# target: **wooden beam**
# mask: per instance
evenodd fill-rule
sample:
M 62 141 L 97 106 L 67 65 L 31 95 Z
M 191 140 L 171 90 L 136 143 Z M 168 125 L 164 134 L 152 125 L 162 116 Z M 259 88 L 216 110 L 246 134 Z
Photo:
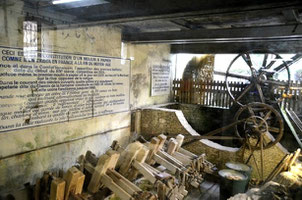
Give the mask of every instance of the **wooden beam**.
M 192 159 L 189 159 L 191 158 L 187 156 L 176 151 L 172 156 L 176 159 L 180 161 L 185 165 L 189 165 L 192 161 Z
M 131 166 L 132 162 L 136 157 L 138 153 L 143 146 L 140 142 L 136 142 L 129 144 L 125 150 L 126 153 L 124 157 L 123 162 L 120 167 L 119 172 L 123 175 L 127 177 L 128 175 L 129 170 Z
M 81 173 L 76 167 L 71 167 L 66 173 L 64 178 L 66 182 L 65 193 L 65 200 L 68 200 L 69 198 L 70 193 L 75 193 L 77 185 L 78 178 L 80 177 Z
M 257 49 L 261 53 L 267 53 L 267 49 L 276 53 L 302 53 L 302 39 L 294 41 L 251 41 L 252 42 L 241 40 L 233 42 L 212 43 L 184 44 L 171 44 L 171 53 L 175 54 L 178 53 L 206 54 L 213 53 L 211 54 L 217 53 L 215 54 L 224 53 L 240 53 L 248 51 L 252 49 Z
M 184 169 L 184 166 L 182 162 L 173 157 L 167 153 L 163 151 L 160 151 L 156 154 L 166 160 L 172 164 L 176 166 L 181 169 Z
M 100 185 L 100 181 L 102 174 L 106 174 L 104 173 L 106 172 L 110 161 L 110 157 L 108 155 L 104 154 L 105 155 L 100 156 L 99 160 L 91 179 L 87 189 L 88 189 L 88 191 L 92 193 L 96 193 L 99 189 Z
M 178 150 L 178 152 L 183 154 L 191 158 L 192 159 L 194 159 L 198 157 L 198 156 L 185 149 L 181 148 Z
M 131 200 L 132 198 L 130 194 L 129 194 L 113 181 L 108 175 L 104 174 L 101 177 L 101 182 L 112 191 L 119 197 L 123 200 Z
M 147 158 L 146 161 L 147 164 L 154 164 L 153 157 L 157 152 L 159 147 L 160 141 L 161 140 L 155 137 L 153 137 L 148 145 L 149 150 L 150 150 Z
M 177 152 L 181 147 L 182 145 L 184 140 L 184 136 L 182 134 L 178 134 L 176 137 L 176 140 L 178 144 L 176 150 Z
M 162 134 L 158 136 L 159 141 L 160 140 L 158 148 L 160 150 L 162 150 L 163 147 L 167 138 L 168 137 L 163 134 Z
M 108 169 L 114 169 L 118 160 L 120 154 L 117 152 L 113 150 L 108 150 L 105 155 L 100 156 L 97 164 L 94 171 L 90 182 L 87 189 L 88 189 L 88 191 L 92 193 L 96 193 L 99 190 L 101 177 L 105 174 Z
M 176 139 L 172 138 L 169 140 L 167 151 L 168 154 L 173 155 L 176 150 L 178 146 L 178 141 L 177 143 Z
M 139 33 L 125 34 L 121 37 L 123 41 L 137 44 L 140 43 L 167 43 L 172 44 L 195 43 L 217 43 L 226 42 L 245 41 L 254 41 L 252 40 L 261 41 L 269 40 L 280 41 L 301 40 L 302 36 L 302 26 L 290 25 L 284 25 L 280 26 L 273 26 L 251 27 L 237 28 L 215 29 L 207 29 L 191 30 L 175 31 L 144 33 Z
M 297 9 L 301 8 L 301 3 L 296 0 L 295 1 L 264 3 L 259 4 L 255 3 L 252 7 L 249 3 L 244 6 L 240 5 L 239 7 L 229 6 L 225 8 L 218 7 L 216 6 L 210 9 L 204 7 L 204 2 L 202 2 L 202 9 L 198 9 L 194 11 L 178 12 L 171 12 L 167 13 L 163 12 L 158 13 L 159 11 L 157 10 L 157 14 L 144 14 L 144 15 L 137 13 L 133 12 L 132 16 L 128 17 L 120 15 L 118 16 L 107 18 L 103 18 L 101 12 L 94 16 L 89 16 L 85 19 L 95 19 L 93 20 L 89 20 L 86 22 L 81 22 L 58 25 L 56 28 L 59 29 L 64 29 L 74 27 L 92 26 L 113 24 L 120 25 L 131 22 L 140 22 L 144 21 L 146 22 L 154 20 L 165 20 L 188 19 L 202 17 L 207 17 L 211 16 L 216 17 L 223 17 L 232 14 L 241 14 L 273 11 L 276 12 L 280 12 L 286 9 Z M 91 8 L 87 8 L 91 13 Z M 82 13 L 84 8 L 81 8 Z
M 57 179 L 52 180 L 51 184 L 50 199 L 51 200 L 64 200 L 65 187 L 66 183 L 63 179 L 59 178 Z
M 75 194 L 82 194 L 83 187 L 85 179 L 85 175 L 81 172 L 80 176 L 78 178 L 76 186 Z
M 166 168 L 173 174 L 174 174 L 178 171 L 181 171 L 181 169 L 171 163 L 165 159 L 160 156 L 159 156 L 155 154 L 153 157 L 156 162 L 162 165 Z
M 143 145 L 142 147 L 137 154 L 137 155 L 135 160 L 139 163 L 141 164 L 144 163 L 149 153 L 149 149 Z M 130 180 L 132 180 L 136 179 L 136 178 L 139 173 L 138 169 L 136 168 L 131 170 L 128 177 L 126 177 Z M 134 163 L 132 160 L 132 166 L 134 166 L 134 168 L 135 168 Z
M 143 164 L 136 161 L 134 161 L 133 164 L 134 168 L 138 170 L 144 177 L 152 183 L 154 184 L 156 181 L 157 180 L 153 174 L 152 171 L 145 167 L 144 166 Z
M 135 184 L 131 182 L 123 176 L 114 170 L 110 169 L 108 169 L 107 173 L 111 178 L 115 177 L 115 182 L 125 190 L 130 192 L 127 192 L 132 195 L 137 192 L 141 191 L 141 189 L 135 185 Z M 126 189 L 127 187 L 127 190 Z

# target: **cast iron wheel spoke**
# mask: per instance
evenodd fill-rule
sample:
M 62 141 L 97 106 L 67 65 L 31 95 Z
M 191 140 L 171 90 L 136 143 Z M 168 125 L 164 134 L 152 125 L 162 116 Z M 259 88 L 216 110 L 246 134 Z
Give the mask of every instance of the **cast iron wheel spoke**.
M 261 181 L 265 180 L 264 179 L 264 166 L 263 153 L 264 155 L 263 148 L 263 134 L 261 134 L 260 137 L 260 150 L 261 150 L 260 154 L 261 160 L 260 159 L 261 165 Z
M 246 119 L 246 121 L 242 123 L 236 125 L 235 134 L 239 137 L 243 137 L 243 134 L 247 134 L 251 137 L 258 137 L 259 135 L 263 135 L 268 132 L 272 132 L 274 134 L 270 134 L 268 138 L 270 141 L 264 144 L 263 148 L 265 149 L 269 148 L 274 145 L 282 139 L 284 126 L 283 120 L 281 116 L 278 111 L 271 106 L 263 103 L 255 102 L 257 103 L 251 103 L 239 109 L 235 116 L 235 121 L 239 120 Z M 255 145 L 253 148 L 260 150 L 260 146 Z M 265 115 L 262 114 L 266 111 Z M 253 145 L 255 144 L 250 144 Z
M 254 110 L 253 110 L 251 106 L 247 106 L 248 112 L 249 112 L 251 116 L 255 116 Z
M 249 143 L 249 138 L 246 137 L 247 143 L 250 153 L 249 159 L 245 162 L 247 165 L 251 157 L 253 158 L 258 174 L 260 177 L 260 172 L 257 161 L 254 154 L 255 149 L 252 148 L 250 142 Z M 260 140 L 258 138 L 257 145 L 258 145 Z
M 248 53 L 246 54 L 242 54 L 242 57 L 247 64 L 251 69 L 252 65 L 251 59 L 249 54 Z
M 264 55 L 263 64 L 262 62 L 262 67 L 265 68 L 267 63 L 268 54 L 267 53 Z
M 268 143 L 265 141 L 265 137 L 263 137 L 263 143 L 264 147 L 266 147 Z
M 265 69 L 269 69 L 271 67 L 276 63 L 276 59 L 282 59 L 282 57 L 280 55 L 276 54 L 275 55 L 274 53 L 275 57 L 265 68 Z
M 249 76 L 247 76 L 239 74 L 231 73 L 227 73 L 226 75 L 231 77 L 236 78 L 249 80 L 253 79 Z
M 262 103 L 265 103 L 265 101 L 262 90 L 260 84 L 256 83 L 256 87 L 259 94 L 260 99 Z
M 274 65 L 276 61 L 274 60 L 272 60 L 265 68 L 265 69 L 269 69 L 272 65 Z
M 264 121 L 267 121 L 271 115 L 272 111 L 270 109 L 266 114 L 264 118 L 263 117 Z M 264 122 L 262 120 L 259 124 L 259 126 L 262 126 Z
M 228 73 L 216 71 L 214 71 L 214 74 L 217 75 L 230 76 L 228 77 L 243 79 L 247 80 L 251 80 L 252 78 L 251 76 L 241 75 L 243 74 Z
M 242 92 L 239 96 L 239 97 L 236 98 L 235 101 L 239 101 L 253 86 L 253 84 L 251 84 L 247 86 Z
M 263 57 L 253 56 L 253 54 L 257 54 L 260 50 L 253 50 L 243 53 L 239 54 L 233 59 L 229 65 L 225 74 L 226 78 L 225 79 L 227 91 L 232 100 L 238 104 L 239 106 L 243 106 L 249 102 L 254 101 L 265 103 L 266 102 L 276 101 L 276 98 L 280 98 L 280 96 L 275 94 L 275 87 L 284 87 L 286 91 L 290 84 L 290 76 L 287 64 L 287 62 L 284 62 L 281 56 L 273 52 L 267 51 L 263 53 Z M 231 85 L 228 81 L 233 81 L 237 79 L 246 85 L 254 85 L 256 91 L 251 90 L 247 91 L 244 89 L 239 92 L 233 89 L 233 84 Z M 280 81 L 280 76 L 278 76 L 280 72 L 276 71 L 272 71 L 274 64 L 281 62 L 279 61 L 283 61 L 283 64 L 278 66 L 278 67 L 282 66 L 282 69 L 287 69 L 287 75 L 284 83 Z M 218 74 L 223 75 L 223 72 Z M 241 64 L 244 62 L 246 64 Z M 284 73 L 282 70 L 282 75 Z M 243 92 L 245 94 L 240 94 Z M 242 98 L 244 96 L 247 98 Z
M 269 132 L 279 133 L 280 131 L 280 129 L 275 127 L 269 127 L 268 131 L 269 129 Z
M 250 150 L 251 148 L 251 153 L 248 158 L 246 162 L 247 164 L 249 162 L 252 156 L 254 151 L 256 150 L 254 149 L 252 149 L 248 140 L 248 138 L 246 135 L 247 144 L 249 148 Z M 259 137 L 256 144 L 256 147 L 259 143 L 260 141 Z

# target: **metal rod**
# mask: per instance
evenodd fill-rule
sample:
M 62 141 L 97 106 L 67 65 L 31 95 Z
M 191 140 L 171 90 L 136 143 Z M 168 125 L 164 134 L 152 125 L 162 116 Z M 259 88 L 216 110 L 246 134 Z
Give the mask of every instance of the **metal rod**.
M 263 153 L 264 153 L 263 150 L 263 134 L 261 134 L 260 137 L 260 143 L 261 155 L 260 153 L 261 161 L 261 181 L 265 180 L 264 179 L 264 168 Z

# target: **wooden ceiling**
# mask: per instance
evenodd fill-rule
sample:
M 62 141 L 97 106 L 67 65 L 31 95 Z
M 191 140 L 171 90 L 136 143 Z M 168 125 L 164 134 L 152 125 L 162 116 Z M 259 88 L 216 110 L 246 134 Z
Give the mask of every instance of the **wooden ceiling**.
M 199 46 L 208 51 L 218 52 L 224 44 L 228 47 L 226 51 L 231 52 L 238 51 L 242 49 L 259 46 L 266 48 L 271 48 L 276 49 L 280 52 L 285 52 L 289 51 L 302 52 L 302 1 L 288 1 L 257 0 L 253 1 L 247 0 L 228 0 L 224 1 L 218 0 L 142 0 L 84 0 L 71 3 L 61 4 L 54 5 L 51 0 L 23 0 L 24 4 L 24 12 L 36 19 L 48 20 L 50 27 L 57 29 L 69 27 L 103 25 L 116 26 L 122 29 L 122 41 L 140 44 L 144 43 L 168 43 L 172 45 L 172 52 L 196 52 Z M 54 19 L 49 15 L 45 17 L 42 13 L 53 13 Z M 288 44 L 291 48 L 283 48 Z M 55 19 L 55 16 L 60 16 L 60 18 Z

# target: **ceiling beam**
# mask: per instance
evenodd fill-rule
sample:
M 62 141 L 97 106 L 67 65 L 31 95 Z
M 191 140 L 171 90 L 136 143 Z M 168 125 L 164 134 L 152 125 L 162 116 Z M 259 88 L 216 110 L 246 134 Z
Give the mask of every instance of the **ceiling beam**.
M 118 19 L 122 21 L 126 20 L 126 22 L 132 21 L 132 19 L 136 21 L 160 19 L 182 19 L 195 16 L 220 14 L 231 13 L 242 13 L 254 11 L 265 12 L 269 10 L 281 11 L 285 9 L 296 9 L 301 8 L 302 4 L 300 1 L 294 0 L 291 1 L 285 0 L 278 2 L 273 2 L 270 0 L 263 1 L 260 3 L 253 1 L 243 0 L 239 1 L 233 0 L 233 3 L 219 0 L 208 1 L 198 0 L 190 2 L 192 4 L 185 4 L 180 0 L 176 0 L 182 5 L 176 9 L 175 4 L 175 0 L 166 0 L 164 2 L 161 0 L 144 0 L 140 3 L 135 0 L 128 0 L 126 1 L 113 1 L 113 3 L 109 4 L 107 9 L 103 10 L 103 8 L 98 6 L 90 8 L 80 8 L 90 14 L 84 17 L 91 19 L 98 19 L 101 21 L 110 21 L 114 23 L 114 20 Z M 125 15 L 120 11 L 125 10 L 131 11 L 132 15 L 129 16 L 129 12 Z M 109 14 L 110 18 L 106 18 L 103 14 Z M 117 14 L 114 7 L 120 8 Z M 113 7 L 113 10 L 110 10 L 110 5 Z
M 217 43 L 185 44 L 175 44 L 171 45 L 171 54 L 180 53 L 205 54 L 219 54 L 236 53 L 240 53 L 252 50 L 258 50 L 257 52 L 261 53 L 265 53 L 268 51 L 279 53 L 302 54 L 302 40 L 298 41 L 286 41 L 264 42 L 245 42 L 221 43 Z
M 270 40 L 268 41 L 277 40 L 302 40 L 302 26 L 292 25 L 284 25 L 282 26 L 254 27 L 239 28 L 217 29 L 207 29 L 193 30 L 175 31 L 163 32 L 141 33 L 124 34 L 121 39 L 126 42 L 136 43 L 167 43 L 171 44 L 192 43 L 214 43 L 244 41 L 259 41 Z
M 147 15 L 137 14 L 139 12 L 134 12 L 134 16 L 128 17 L 124 16 L 120 11 L 117 16 L 113 13 L 114 10 L 108 14 L 106 9 L 102 12 L 103 10 L 97 6 L 88 9 L 86 13 L 90 13 L 87 17 L 82 19 L 82 16 L 79 16 L 79 20 L 77 22 L 66 25 L 57 26 L 57 29 L 61 29 L 73 27 L 80 27 L 102 25 L 110 25 L 115 24 L 115 25 L 132 22 L 146 21 L 159 20 L 167 20 L 186 19 L 194 17 L 219 16 L 224 16 L 230 14 L 243 14 L 249 12 L 270 12 L 274 11 L 276 12 L 280 12 L 285 9 L 298 9 L 302 8 L 301 2 L 297 1 L 286 3 L 280 3 L 268 4 L 253 6 L 246 7 L 238 9 L 239 8 L 221 8 L 207 9 L 196 11 L 179 12 L 171 13 L 151 14 Z M 81 10 L 74 10 L 73 14 L 74 13 L 78 13 L 82 14 L 86 12 L 84 8 L 79 9 Z M 92 16 L 92 13 L 96 12 L 101 16 Z M 104 4 L 103 7 L 109 4 Z M 88 21 L 81 21 L 83 19 Z

